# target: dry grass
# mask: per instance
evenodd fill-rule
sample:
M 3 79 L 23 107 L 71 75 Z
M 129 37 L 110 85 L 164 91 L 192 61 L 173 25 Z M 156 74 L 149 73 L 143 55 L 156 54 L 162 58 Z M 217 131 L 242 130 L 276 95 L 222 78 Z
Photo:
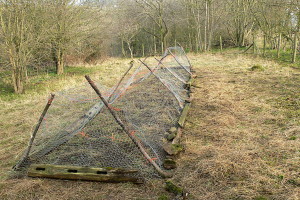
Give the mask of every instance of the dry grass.
M 175 180 L 183 186 L 199 199 L 300 199 L 300 162 L 299 158 L 300 152 L 300 89 L 299 85 L 300 79 L 300 71 L 296 71 L 290 68 L 284 68 L 273 62 L 241 56 L 223 55 L 206 55 L 199 57 L 192 57 L 198 77 L 195 84 L 200 87 L 195 89 L 194 102 L 185 131 L 186 153 L 180 158 L 180 168 L 177 172 Z M 263 71 L 254 71 L 248 70 L 255 65 L 261 65 L 266 69 Z
M 193 106 L 185 128 L 183 141 L 186 149 L 179 159 L 179 167 L 172 182 L 182 186 L 197 199 L 290 199 L 297 200 L 300 195 L 300 159 L 300 132 L 300 72 L 290 68 L 285 68 L 270 61 L 238 55 L 205 54 L 200 56 L 190 55 L 195 70 L 197 75 Z M 46 98 L 48 92 L 70 87 L 84 81 L 83 77 L 74 75 L 43 83 L 47 89 L 38 94 L 34 93 L 26 94 L 24 98 L 19 98 L 12 101 L 0 101 L 0 125 L 1 129 L 0 154 L 0 198 L 5 199 L 155 199 L 164 194 L 171 196 L 163 190 L 163 180 L 155 180 L 144 185 L 120 184 L 110 184 L 83 182 L 34 179 L 7 179 L 6 174 L 25 147 L 29 138 L 31 128 L 37 120 Z M 122 66 L 130 60 L 108 60 L 100 66 L 97 74 L 92 76 L 102 79 L 105 84 L 111 84 L 115 82 L 122 72 L 127 68 Z M 254 65 L 262 65 L 265 71 L 252 71 L 248 70 Z

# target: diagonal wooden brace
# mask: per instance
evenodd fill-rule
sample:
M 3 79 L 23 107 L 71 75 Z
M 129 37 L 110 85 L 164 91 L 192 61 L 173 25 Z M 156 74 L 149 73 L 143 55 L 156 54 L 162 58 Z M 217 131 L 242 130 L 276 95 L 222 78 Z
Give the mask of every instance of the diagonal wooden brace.
M 167 83 L 165 83 L 160 79 L 162 78 L 159 78 L 147 64 L 140 60 L 139 61 L 155 76 L 170 92 L 171 92 L 178 102 L 180 107 L 183 108 L 183 104 L 180 99 L 180 98 L 176 96 L 176 93 L 169 88 L 166 84 Z
M 56 95 L 52 94 L 51 95 L 43 111 L 35 128 L 31 136 L 31 138 L 28 145 L 27 150 L 26 149 L 25 153 L 21 159 L 13 168 L 15 170 L 19 170 L 27 160 L 33 144 L 34 140 L 42 122 L 43 121 L 45 116 L 53 101 L 55 96 Z
M 95 91 L 104 104 L 107 108 L 116 121 L 128 136 L 139 149 L 141 152 L 146 158 L 153 166 L 160 175 L 165 178 L 169 178 L 173 176 L 172 174 L 165 172 L 156 164 L 154 160 L 151 159 L 151 158 L 146 151 L 140 141 L 136 139 L 118 116 L 110 107 L 108 103 L 103 97 L 101 93 L 97 87 L 94 83 L 90 78 L 89 76 L 85 76 L 85 77 L 91 86 Z

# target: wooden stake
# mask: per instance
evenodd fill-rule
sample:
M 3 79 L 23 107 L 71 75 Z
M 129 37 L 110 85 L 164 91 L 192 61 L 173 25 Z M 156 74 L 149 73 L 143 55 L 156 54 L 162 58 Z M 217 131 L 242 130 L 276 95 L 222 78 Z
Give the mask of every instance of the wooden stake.
M 157 58 L 153 58 L 159 62 L 159 64 L 160 64 L 164 67 L 176 78 L 180 81 L 185 84 L 187 84 L 187 82 L 183 80 L 177 75 L 173 72 L 167 67 L 163 64 L 161 60 L 158 60 Z
M 293 50 L 292 63 L 295 63 L 296 62 L 297 52 L 297 42 L 298 44 L 297 39 L 297 35 L 298 35 L 296 31 L 295 30 L 294 37 L 293 46 Z
M 223 44 L 222 37 L 220 34 L 220 49 L 221 53 L 223 49 Z
M 118 83 L 114 90 L 111 94 L 108 99 L 108 102 L 110 102 L 113 95 L 119 87 L 121 83 L 124 79 L 126 75 L 127 75 L 134 65 L 133 62 L 134 64 L 133 59 L 130 63 L 130 67 L 128 69 L 121 78 Z
M 130 130 L 129 130 L 118 116 L 110 107 L 108 103 L 103 97 L 101 93 L 97 87 L 92 80 L 91 80 L 89 76 L 85 76 L 85 77 L 91 86 L 95 91 L 104 104 L 107 108 L 116 121 L 128 136 L 134 143 L 137 146 L 141 152 L 146 158 L 153 166 L 161 176 L 165 178 L 169 178 L 173 176 L 173 175 L 163 171 L 148 154 L 141 143 L 135 136 L 131 134 Z
M 266 57 L 266 34 L 264 34 L 264 38 L 263 47 L 263 57 Z
M 246 53 L 254 44 L 253 42 L 243 53 Z M 254 48 L 254 47 L 253 46 L 253 48 Z
M 152 71 L 151 68 L 145 63 L 139 59 L 139 60 L 152 74 L 166 87 L 173 95 L 177 100 L 179 104 L 180 107 L 183 108 L 182 102 L 180 100 L 172 90 L 161 80 L 158 76 L 153 73 L 153 69 Z
M 76 134 L 82 130 L 88 122 L 95 118 L 100 112 L 104 105 L 101 101 L 97 103 L 90 109 L 81 117 L 66 129 L 62 131 L 61 131 L 56 135 L 58 135 L 60 139 L 50 140 L 48 142 L 44 148 L 36 152 L 33 152 L 30 157 L 31 160 L 36 160 L 50 152 L 57 147 L 65 143 L 75 136 Z M 111 102 L 112 95 L 118 88 L 120 84 L 125 77 L 133 67 L 133 63 L 132 62 L 129 68 L 122 77 L 112 94 L 109 96 L 108 101 L 110 104 Z M 145 60 L 147 59 L 146 57 Z
M 189 74 L 193 74 L 191 72 L 186 69 L 186 67 L 185 67 L 179 62 L 175 56 L 170 50 L 168 47 L 168 51 L 176 61 L 179 65 L 185 69 Z
M 178 45 L 182 50 L 183 51 L 186 58 L 188 62 L 191 69 L 192 71 L 192 66 L 190 61 L 186 54 L 185 50 L 184 49 L 182 46 L 183 45 L 181 45 L 177 42 Z
M 34 140 L 42 122 L 43 122 L 45 116 L 54 99 L 55 95 L 53 94 L 52 93 L 43 111 L 35 128 L 31 136 L 31 138 L 29 142 L 28 147 L 24 155 L 20 161 L 12 168 L 15 170 L 19 170 L 22 166 L 27 160 L 32 147 Z

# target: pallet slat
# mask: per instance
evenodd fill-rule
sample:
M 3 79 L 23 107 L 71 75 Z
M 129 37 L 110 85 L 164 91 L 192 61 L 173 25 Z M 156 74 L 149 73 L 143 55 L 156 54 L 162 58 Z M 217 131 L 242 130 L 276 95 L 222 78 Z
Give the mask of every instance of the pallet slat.
M 38 164 L 34 164 L 29 167 L 28 174 L 29 177 L 48 178 L 60 179 L 81 180 L 95 181 L 106 182 L 124 182 L 143 183 L 139 178 L 127 176 L 127 174 L 130 174 L 138 172 L 137 170 L 131 170 L 116 168 L 94 168 L 86 167 L 70 166 L 58 165 Z

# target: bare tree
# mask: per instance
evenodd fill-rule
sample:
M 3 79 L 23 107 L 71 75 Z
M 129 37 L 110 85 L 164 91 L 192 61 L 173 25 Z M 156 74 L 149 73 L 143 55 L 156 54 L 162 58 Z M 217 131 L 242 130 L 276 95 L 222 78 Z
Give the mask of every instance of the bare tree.
M 56 66 L 56 70 L 57 74 L 64 74 L 65 58 L 66 54 L 74 43 L 78 42 L 79 38 L 81 37 L 84 30 L 82 30 L 84 23 L 85 23 L 84 19 L 84 7 L 79 5 L 77 0 L 52 0 L 49 4 L 49 20 L 52 27 L 49 32 L 50 42 L 51 40 L 52 53 L 54 61 Z
M 39 40 L 43 35 L 39 29 L 41 27 L 35 19 L 40 17 L 36 11 L 40 2 L 35 1 L 36 5 L 34 6 L 33 1 L 11 0 L 0 1 L 0 17 L 1 37 L 5 50 L 3 56 L 6 60 L 11 69 L 11 73 L 12 81 L 15 93 L 19 94 L 24 92 L 24 83 L 26 79 L 27 75 L 27 65 L 33 62 L 34 56 L 34 50 L 39 44 Z
M 140 13 L 141 17 L 142 20 L 143 16 L 147 16 L 148 20 L 152 21 L 156 27 L 156 28 L 153 29 L 143 26 L 143 29 L 145 32 L 150 34 L 156 38 L 159 39 L 162 50 L 163 51 L 165 50 L 164 49 L 167 45 L 167 36 L 169 32 L 169 30 L 165 16 L 165 7 L 168 6 L 164 3 L 168 1 L 160 0 L 155 0 L 151 1 L 143 0 L 136 0 L 136 1 L 140 8 L 142 12 Z

